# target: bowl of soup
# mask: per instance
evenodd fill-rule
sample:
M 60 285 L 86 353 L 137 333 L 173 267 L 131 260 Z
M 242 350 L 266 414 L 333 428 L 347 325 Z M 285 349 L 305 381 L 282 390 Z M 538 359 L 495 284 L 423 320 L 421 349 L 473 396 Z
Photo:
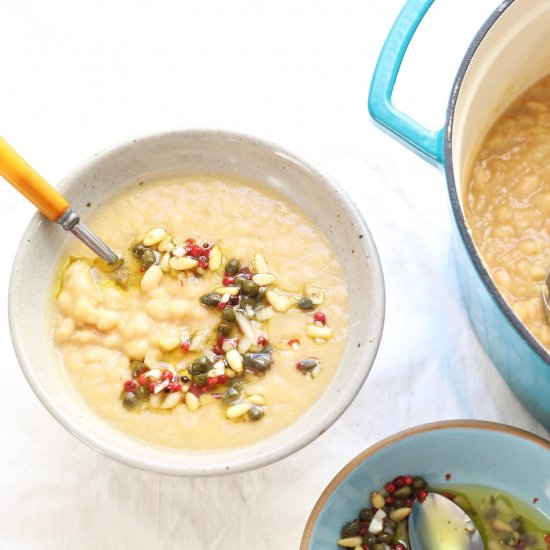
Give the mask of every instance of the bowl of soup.
M 409 549 L 408 519 L 415 501 L 423 501 L 429 492 L 438 492 L 451 499 L 466 511 L 481 533 L 486 549 L 495 550 L 510 548 L 547 548 L 550 540 L 550 472 L 547 466 L 550 455 L 550 443 L 528 432 L 498 423 L 458 420 L 432 423 L 412 428 L 381 441 L 360 454 L 345 466 L 328 485 L 316 503 L 307 522 L 301 543 L 300 550 L 333 550 L 351 548 L 356 550 Z M 440 547 L 445 525 L 440 525 L 440 531 L 434 526 L 434 548 Z
M 302 447 L 329 427 L 347 407 L 363 383 L 374 360 L 381 335 L 384 312 L 384 284 L 376 248 L 364 220 L 340 188 L 304 160 L 275 145 L 247 136 L 219 131 L 185 131 L 140 138 L 94 157 L 67 176 L 58 187 L 81 217 L 118 254 L 120 261 L 111 267 L 96 258 L 80 242 L 36 214 L 25 232 L 13 267 L 9 301 L 10 325 L 15 349 L 25 376 L 43 404 L 68 431 L 100 452 L 134 466 L 174 475 L 212 475 L 251 469 L 279 459 Z
M 419 155 L 445 172 L 452 211 L 458 274 L 467 310 L 480 341 L 505 380 L 521 401 L 546 428 L 550 428 L 550 322 L 545 312 L 543 296 L 545 275 L 550 267 L 549 234 L 550 176 L 546 160 L 549 152 L 550 60 L 547 32 L 550 21 L 550 5 L 544 2 L 534 3 L 527 0 L 504 0 L 490 16 L 474 38 L 463 59 L 450 94 L 444 127 L 436 132 L 424 127 L 392 105 L 391 96 L 401 62 L 411 38 L 434 0 L 411 0 L 406 3 L 383 47 L 371 84 L 369 108 L 374 120 L 384 129 Z

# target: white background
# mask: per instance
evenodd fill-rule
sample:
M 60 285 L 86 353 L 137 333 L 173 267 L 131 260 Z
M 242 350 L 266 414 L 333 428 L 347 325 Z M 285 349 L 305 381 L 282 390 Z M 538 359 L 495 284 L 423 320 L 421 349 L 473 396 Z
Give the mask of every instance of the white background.
M 413 425 L 440 419 L 469 418 L 497 420 L 549 436 L 513 396 L 481 348 L 469 324 L 458 290 L 451 244 L 451 218 L 443 176 L 374 128 L 367 113 L 368 84 L 382 42 L 401 6 L 403 0 L 323 1 L 216 0 L 167 2 L 97 0 L 93 2 L 0 0 L 0 133 L 53 184 L 83 159 L 113 144 L 151 132 L 196 127 L 219 128 L 247 132 L 278 143 L 305 156 L 336 179 L 358 204 L 377 242 L 386 278 L 387 304 L 385 331 L 375 366 L 356 400 L 332 428 L 296 455 L 254 472 L 211 479 L 170 478 L 135 470 L 98 455 L 74 439 L 50 417 L 24 381 L 12 350 L 7 323 L 7 299 L 9 270 L 19 239 L 34 209 L 6 183 L 0 183 L 1 287 L 0 339 L 3 400 L 0 421 L 0 547 L 64 549 L 164 548 L 238 550 L 252 548 L 285 550 L 297 548 L 308 513 L 326 484 L 346 462 L 377 440 Z M 498 0 L 438 0 L 422 26 L 406 60 L 395 96 L 400 107 L 432 128 L 441 125 L 454 74 L 471 38 Z

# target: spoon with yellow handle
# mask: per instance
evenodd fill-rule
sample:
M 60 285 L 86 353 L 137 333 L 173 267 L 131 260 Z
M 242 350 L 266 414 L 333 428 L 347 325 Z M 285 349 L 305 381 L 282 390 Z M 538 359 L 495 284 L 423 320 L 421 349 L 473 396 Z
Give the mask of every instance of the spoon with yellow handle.
M 12 185 L 31 202 L 35 205 L 46 218 L 61 225 L 65 230 L 70 231 L 76 236 L 97 255 L 109 264 L 115 263 L 118 259 L 117 255 L 82 222 L 77 214 L 71 209 L 67 200 L 41 177 L 5 140 L 0 137 L 0 175 Z

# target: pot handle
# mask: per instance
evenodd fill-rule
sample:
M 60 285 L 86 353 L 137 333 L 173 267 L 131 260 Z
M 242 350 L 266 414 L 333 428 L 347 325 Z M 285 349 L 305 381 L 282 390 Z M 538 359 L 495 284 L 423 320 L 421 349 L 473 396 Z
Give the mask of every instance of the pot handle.
M 392 102 L 392 95 L 399 70 L 409 44 L 420 23 L 434 0 L 408 0 L 396 20 L 387 37 L 378 59 L 371 83 L 369 95 L 369 111 L 373 119 L 381 128 L 429 163 L 438 166 L 443 164 L 443 140 L 444 130 L 430 131 L 396 108 Z

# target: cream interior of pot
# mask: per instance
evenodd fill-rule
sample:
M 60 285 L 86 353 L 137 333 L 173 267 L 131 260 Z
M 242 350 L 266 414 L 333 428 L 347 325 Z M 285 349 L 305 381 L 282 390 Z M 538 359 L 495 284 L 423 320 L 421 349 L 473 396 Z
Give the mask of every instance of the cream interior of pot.
M 507 8 L 502 7 L 503 11 L 488 31 L 475 53 L 467 69 L 457 97 L 453 125 L 452 147 L 454 176 L 456 184 L 461 186 L 458 193 L 462 205 L 462 190 L 468 181 L 472 163 L 478 148 L 487 132 L 504 110 L 529 86 L 550 72 L 550 1 L 516 0 Z

